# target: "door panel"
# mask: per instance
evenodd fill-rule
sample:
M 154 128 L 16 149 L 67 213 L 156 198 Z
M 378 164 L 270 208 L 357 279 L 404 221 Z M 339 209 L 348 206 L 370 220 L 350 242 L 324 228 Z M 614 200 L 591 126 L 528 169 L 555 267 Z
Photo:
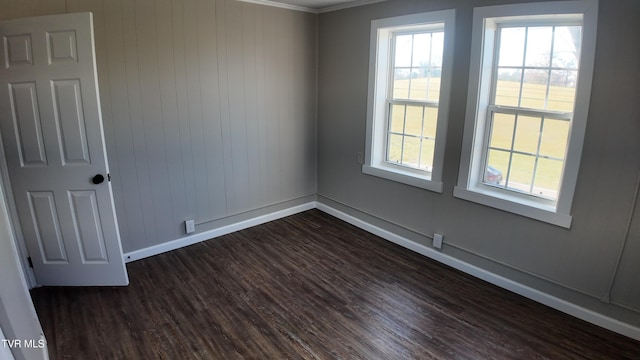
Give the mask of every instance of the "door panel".
M 28 250 L 32 260 L 37 281 L 41 285 L 127 285 L 128 279 L 123 258 L 110 181 L 94 184 L 91 180 L 95 174 L 101 174 L 107 179 L 108 170 L 98 92 L 94 50 L 92 17 L 89 12 L 28 18 L 0 22 L 0 43 L 2 50 L 0 69 L 0 128 L 16 207 Z
M 30 35 L 15 35 L 11 36 L 6 36 L 4 39 L 5 47 L 4 56 L 8 61 L 5 68 L 8 68 L 23 65 L 33 65 L 32 49 L 31 44 L 31 39 Z
M 76 47 L 76 31 L 59 31 L 57 32 L 48 32 L 47 34 L 49 54 L 48 54 L 49 64 L 64 62 L 78 62 Z
M 54 198 L 53 192 L 28 192 L 31 215 L 31 221 L 35 230 L 35 234 L 44 263 L 50 264 L 53 263 L 68 263 L 65 246 L 63 240 Z
M 100 218 L 95 193 L 94 191 L 71 191 L 69 194 L 74 217 L 73 217 L 78 245 L 82 250 L 82 263 L 108 263 L 101 224 L 96 220 Z
M 74 79 L 72 80 L 58 80 L 52 81 L 52 86 L 54 101 L 55 117 L 58 133 L 60 137 L 59 141 L 62 145 L 63 151 L 62 157 L 63 161 L 63 166 L 69 164 L 75 164 L 90 163 L 85 128 L 85 121 L 82 106 L 82 100 L 80 90 L 80 79 Z
M 12 109 L 12 117 L 14 126 L 17 130 L 16 139 L 18 143 L 21 166 L 37 165 L 46 165 L 46 158 L 41 127 L 36 90 L 36 85 L 33 81 L 28 83 L 10 84 L 9 92 Z

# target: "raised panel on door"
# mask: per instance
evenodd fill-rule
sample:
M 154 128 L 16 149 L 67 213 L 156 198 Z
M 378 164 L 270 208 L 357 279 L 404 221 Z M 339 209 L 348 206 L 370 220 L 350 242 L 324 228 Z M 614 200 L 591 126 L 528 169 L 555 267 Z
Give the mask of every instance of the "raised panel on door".
M 72 79 L 68 80 L 55 80 L 51 82 L 55 120 L 57 128 L 59 141 L 61 145 L 61 153 L 63 165 L 70 164 L 81 164 L 90 162 L 85 125 L 85 119 L 82 107 L 82 101 L 80 87 L 80 79 Z
M 47 45 L 48 63 L 53 64 L 67 62 L 77 62 L 78 60 L 76 40 L 76 32 L 72 30 L 68 31 L 63 31 L 47 32 Z
M 4 47 L 5 50 L 3 55 L 6 60 L 5 68 L 9 68 L 14 66 L 29 65 L 33 65 L 33 59 L 31 42 L 31 38 L 30 34 L 20 34 L 16 35 L 3 37 Z
M 20 164 L 23 166 L 37 166 L 46 165 L 47 161 L 41 125 L 35 82 L 9 84 L 9 92 L 12 118 L 16 132 L 16 140 L 20 157 Z
M 68 263 L 68 259 L 60 226 L 59 217 L 53 192 L 29 192 L 28 197 L 31 219 L 35 231 L 35 235 L 44 264 L 63 263 Z
M 73 220 L 77 244 L 81 251 L 81 261 L 84 263 L 107 263 L 108 259 L 102 229 L 95 191 L 70 191 L 68 194 L 72 210 Z

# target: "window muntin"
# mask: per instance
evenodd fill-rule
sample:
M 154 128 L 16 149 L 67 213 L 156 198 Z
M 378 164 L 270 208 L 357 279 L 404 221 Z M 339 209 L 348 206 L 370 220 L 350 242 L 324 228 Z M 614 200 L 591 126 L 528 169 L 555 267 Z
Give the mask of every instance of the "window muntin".
M 555 204 L 558 198 L 565 161 L 571 123 L 574 111 L 582 27 L 578 22 L 566 22 L 520 25 L 514 24 L 498 25 L 496 33 L 496 55 L 493 62 L 492 91 L 487 111 L 486 141 L 483 148 L 483 169 L 482 184 L 541 198 Z
M 430 173 L 433 166 L 433 160 L 435 145 L 444 45 L 444 33 L 441 29 L 427 32 L 423 31 L 394 33 L 392 37 L 392 59 L 389 73 L 391 78 L 391 85 L 387 99 L 388 108 L 385 161 L 389 163 L 423 171 Z M 443 28 L 445 24 L 432 24 L 437 28 Z

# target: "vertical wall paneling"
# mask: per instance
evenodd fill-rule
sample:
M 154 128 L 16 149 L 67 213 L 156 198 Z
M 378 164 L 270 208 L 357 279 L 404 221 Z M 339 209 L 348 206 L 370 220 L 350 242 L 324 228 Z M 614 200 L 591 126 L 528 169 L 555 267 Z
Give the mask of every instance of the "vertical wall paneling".
M 201 97 L 200 58 L 198 39 L 198 28 L 197 17 L 198 13 L 197 0 L 185 0 L 183 4 L 184 10 L 184 33 L 183 38 L 185 49 L 185 60 L 186 72 L 188 121 L 190 136 L 188 140 L 191 145 L 191 156 L 193 160 L 192 169 L 192 174 L 196 192 L 196 222 L 206 221 L 210 215 L 209 200 L 209 190 L 207 186 L 205 139 L 203 122 L 202 103 L 205 99 Z
M 279 135 L 280 114 L 278 113 L 280 92 L 279 89 L 279 82 L 281 79 L 277 74 L 281 71 L 278 67 L 282 65 L 278 56 L 280 53 L 278 46 L 280 39 L 277 28 L 281 19 L 277 18 L 278 11 L 273 8 L 263 8 L 264 20 L 264 33 L 263 37 L 265 62 L 265 82 L 272 91 L 265 92 L 265 113 L 268 120 L 264 135 L 266 139 L 266 154 L 268 158 L 266 164 L 265 174 L 267 177 L 266 182 L 268 186 L 267 202 L 271 202 L 282 196 L 281 189 L 281 184 L 277 181 L 281 172 L 278 166 L 280 140 Z M 266 43 L 269 38 L 270 42 Z
M 246 107 L 250 106 L 246 99 L 244 90 L 243 55 L 242 3 L 237 1 L 225 1 L 225 9 L 224 14 L 226 21 L 225 25 L 227 72 L 227 81 L 229 101 L 229 118 L 232 161 L 233 191 L 235 201 L 229 204 L 230 211 L 234 213 L 249 209 L 249 192 L 247 138 Z
M 240 3 L 242 7 L 242 46 L 243 78 L 244 97 L 247 105 L 245 108 L 247 153 L 247 177 L 248 195 L 251 202 L 249 206 L 253 208 L 261 205 L 260 200 L 260 189 L 261 175 L 259 171 L 259 155 L 258 151 L 259 143 L 257 101 L 257 94 L 258 90 L 257 83 L 256 58 L 257 51 L 255 40 L 256 29 L 255 18 L 255 11 L 256 7 L 252 6 L 247 3 Z
M 282 95 L 279 99 L 279 134 L 282 139 L 288 139 L 292 140 L 292 125 L 290 121 L 293 111 L 291 104 L 292 96 L 292 87 L 293 77 L 282 77 L 280 82 L 278 83 L 279 91 Z M 288 141 L 283 141 L 279 143 L 280 172 L 285 175 L 284 179 L 281 183 L 281 191 L 285 192 L 292 187 L 293 178 L 290 169 L 287 165 L 292 163 L 292 155 Z M 278 44 L 279 54 L 280 54 L 279 65 L 283 71 L 289 71 L 293 65 L 291 57 L 292 51 L 292 38 L 285 41 L 282 37 Z M 278 23 L 278 33 L 282 34 L 291 32 L 291 18 L 286 14 L 282 14 Z
M 184 172 L 182 161 L 182 150 L 180 141 L 179 120 L 178 114 L 176 76 L 173 52 L 174 42 L 174 28 L 172 18 L 172 7 L 171 0 L 157 0 L 156 5 L 156 35 L 159 82 L 166 164 L 173 164 L 167 169 L 168 175 L 169 195 L 171 214 L 172 218 L 179 219 L 187 214 L 187 200 L 185 195 Z M 171 236 L 180 237 L 183 228 L 181 223 L 176 222 L 171 225 Z
M 183 215 L 184 219 L 197 219 L 197 194 L 195 185 L 194 168 L 194 161 L 191 140 L 190 120 L 189 113 L 189 105 L 187 91 L 186 58 L 184 9 L 182 0 L 171 0 L 173 38 L 172 47 L 175 77 L 176 109 L 177 113 L 178 137 L 172 140 L 179 142 L 180 150 L 180 156 L 177 160 L 180 165 L 181 169 L 174 169 L 174 171 L 182 171 L 183 183 L 183 195 L 186 205 L 186 211 Z
M 111 142 L 115 143 L 115 151 L 108 151 L 111 166 L 113 159 L 117 159 L 118 169 L 111 169 L 113 176 L 114 195 L 122 239 L 128 239 L 122 243 L 124 251 L 144 247 L 146 237 L 144 228 L 145 220 L 143 216 L 142 198 L 138 188 L 138 176 L 134 153 L 134 146 L 133 129 L 130 115 L 124 40 L 123 3 L 119 0 L 106 2 L 104 7 L 105 27 L 107 67 L 108 78 L 99 78 L 101 89 L 105 80 L 110 84 L 109 90 L 111 102 L 111 120 L 113 124 L 113 134 L 107 134 L 107 147 Z
M 12 19 L 16 18 L 65 13 L 66 1 L 64 0 L 2 0 L 0 3 L 0 20 Z
M 216 219 L 227 215 L 227 205 L 225 191 L 226 187 L 224 175 L 222 143 L 223 135 L 221 130 L 220 113 L 219 75 L 217 57 L 217 38 L 212 35 L 216 33 L 216 3 L 208 0 L 199 0 L 197 7 L 198 11 L 198 17 L 197 21 L 198 27 L 199 61 L 201 78 L 200 82 L 202 103 L 204 132 L 206 136 L 204 140 L 207 180 L 207 186 L 209 193 L 209 214 L 207 219 Z
M 149 177 L 147 185 L 151 188 L 152 204 L 152 210 L 155 216 L 157 231 L 165 236 L 177 237 L 179 228 L 176 224 L 165 220 L 172 218 L 170 191 L 169 185 L 162 108 L 160 93 L 158 62 L 160 55 L 157 50 L 156 5 L 156 0 L 136 0 L 135 15 L 138 44 L 139 75 L 141 96 L 142 114 L 142 122 L 144 129 L 144 138 L 147 148 L 147 159 L 149 171 Z
M 143 222 L 134 225 L 141 226 L 145 229 L 145 238 L 136 240 L 138 247 L 149 246 L 158 236 L 158 226 L 155 214 L 153 200 L 153 192 L 150 185 L 151 179 L 149 168 L 149 159 L 152 151 L 147 144 L 143 110 L 142 109 L 143 104 L 140 81 L 140 64 L 138 45 L 142 46 L 138 37 L 136 5 L 133 1 L 125 0 L 122 4 L 124 49 L 125 55 L 125 73 L 128 96 L 127 101 L 132 128 L 133 152 L 129 155 L 134 157 L 138 183 L 136 189 L 140 193 L 142 208 Z
M 259 89 L 265 89 L 265 74 L 266 64 L 264 38 L 264 31 L 265 27 L 264 18 L 264 7 L 255 7 L 253 23 L 255 27 L 254 40 L 256 48 L 255 49 L 256 79 L 255 83 L 256 95 L 256 122 L 258 137 L 256 153 L 258 165 L 254 170 L 259 176 L 257 185 L 251 184 L 259 189 L 258 199 L 260 206 L 268 203 L 267 197 L 269 188 L 268 163 L 269 159 L 268 152 L 268 143 L 265 137 L 267 133 L 266 100 L 266 91 Z
M 220 75 L 218 79 L 218 84 L 220 100 L 219 118 L 220 126 L 223 136 L 222 144 L 223 158 L 224 179 L 226 186 L 226 190 L 225 197 L 228 210 L 234 212 L 236 205 L 236 200 L 233 167 L 234 154 L 232 152 L 232 140 L 230 134 L 231 130 L 230 117 L 229 86 L 229 74 L 227 58 L 226 33 L 226 1 L 216 1 L 216 5 L 215 9 L 216 13 L 215 21 L 216 25 L 215 32 L 215 37 L 218 45 L 217 58 L 218 70 Z

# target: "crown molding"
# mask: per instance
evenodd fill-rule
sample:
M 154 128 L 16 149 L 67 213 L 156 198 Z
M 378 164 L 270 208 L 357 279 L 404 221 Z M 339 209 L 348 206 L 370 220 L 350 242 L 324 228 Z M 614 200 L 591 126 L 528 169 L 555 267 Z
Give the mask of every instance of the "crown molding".
M 357 0 L 359 1 L 354 1 L 338 5 L 326 7 L 321 8 L 316 11 L 319 13 L 323 13 L 341 10 L 344 9 L 356 7 L 363 6 L 376 3 L 385 2 L 389 0 Z
M 317 9 L 307 7 L 288 4 L 267 0 L 238 0 L 238 1 L 273 7 L 281 8 L 291 10 L 312 13 L 316 14 L 320 11 Z
M 302 6 L 287 4 L 275 1 L 267 0 L 238 0 L 238 1 L 280 8 L 316 14 L 330 12 L 350 8 L 388 1 L 389 0 L 361 0 L 348 2 L 348 3 L 320 8 L 319 9 Z

